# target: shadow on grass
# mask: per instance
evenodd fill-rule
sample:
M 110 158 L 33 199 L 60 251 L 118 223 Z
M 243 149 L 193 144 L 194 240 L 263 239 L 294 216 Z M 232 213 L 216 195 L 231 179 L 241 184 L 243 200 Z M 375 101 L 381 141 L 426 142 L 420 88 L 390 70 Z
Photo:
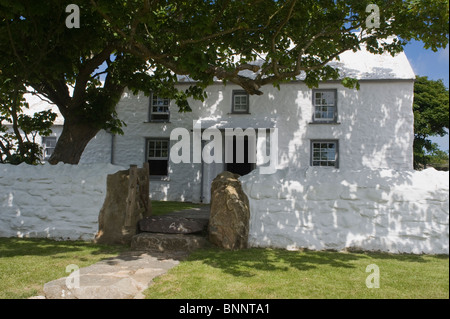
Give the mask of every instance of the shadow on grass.
M 92 255 L 103 254 L 121 253 L 129 248 L 127 247 L 118 245 L 116 246 L 95 244 L 91 242 L 81 241 L 58 241 L 49 239 L 35 238 L 0 238 L 0 257 L 10 257 L 31 255 L 34 256 L 49 256 L 72 252 L 90 250 Z M 65 258 L 63 257 L 53 256 L 56 258 Z
M 199 261 L 214 268 L 218 268 L 225 272 L 234 276 L 251 277 L 255 275 L 253 271 L 287 271 L 294 269 L 305 271 L 324 266 L 340 268 L 356 268 L 355 264 L 358 260 L 365 261 L 370 261 L 376 259 L 392 259 L 401 262 L 429 262 L 429 260 L 424 259 L 422 255 L 404 254 L 395 254 L 371 252 L 346 252 L 324 251 L 289 251 L 281 249 L 276 249 L 254 248 L 237 251 L 229 251 L 217 248 L 211 248 L 194 252 L 188 260 L 195 261 Z M 438 255 L 430 257 L 441 259 L 448 259 L 448 255 Z

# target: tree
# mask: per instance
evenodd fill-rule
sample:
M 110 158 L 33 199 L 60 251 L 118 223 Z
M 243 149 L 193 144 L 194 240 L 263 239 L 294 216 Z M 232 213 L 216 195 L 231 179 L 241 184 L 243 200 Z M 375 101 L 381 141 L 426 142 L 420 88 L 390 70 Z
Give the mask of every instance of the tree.
M 431 153 L 427 155 L 427 160 L 428 164 L 436 169 L 440 170 L 444 170 L 448 171 L 449 169 L 449 151 L 444 151 L 440 150 L 436 145 L 436 147 Z
M 430 80 L 425 76 L 418 76 L 414 85 L 414 101 L 413 105 L 414 117 L 414 168 L 424 167 L 430 162 L 430 158 L 426 153 L 435 153 L 439 151 L 438 146 L 428 138 L 432 136 L 443 136 L 448 134 L 449 124 L 449 92 L 442 80 Z
M 448 44 L 448 1 L 418 0 L 356 0 L 336 1 L 258 0 L 240 1 L 218 0 L 171 0 L 163 1 L 109 0 L 49 1 L 42 3 L 31 0 L 2 0 L 0 7 L 2 18 L 0 26 L 0 69 L 20 75 L 25 83 L 57 105 L 65 119 L 64 128 L 50 162 L 77 163 L 84 148 L 100 129 L 109 129 L 119 133 L 122 124 L 115 116 L 115 107 L 125 87 L 147 93 L 152 91 L 176 100 L 181 111 L 190 111 L 187 97 L 204 98 L 203 90 L 217 78 L 240 85 L 250 94 L 262 94 L 261 86 L 271 84 L 276 86 L 303 74 L 309 87 L 316 86 L 320 81 L 339 78 L 339 70 L 329 66 L 329 62 L 348 50 L 358 50 L 363 46 L 376 55 L 384 52 L 399 53 L 408 40 L 422 40 L 426 47 L 435 50 Z M 76 3 L 80 9 L 80 29 L 65 27 L 65 7 L 70 3 Z M 183 92 L 176 89 L 177 75 L 187 75 L 197 83 Z M 96 69 L 105 62 L 105 82 L 100 83 Z M 342 83 L 350 88 L 358 85 L 354 79 L 344 78 Z M 70 94 L 69 85 L 75 87 Z
M 42 156 L 42 150 L 40 146 L 36 141 L 36 135 L 47 136 L 51 134 L 51 127 L 57 115 L 49 110 L 35 113 L 33 117 L 23 114 L 22 110 L 29 107 L 24 98 L 24 93 L 27 91 L 23 85 L 13 78 L 5 78 L 0 72 L 0 163 L 19 164 L 23 162 L 30 164 L 36 164 L 40 163 Z M 11 129 L 8 129 L 7 124 L 11 125 Z

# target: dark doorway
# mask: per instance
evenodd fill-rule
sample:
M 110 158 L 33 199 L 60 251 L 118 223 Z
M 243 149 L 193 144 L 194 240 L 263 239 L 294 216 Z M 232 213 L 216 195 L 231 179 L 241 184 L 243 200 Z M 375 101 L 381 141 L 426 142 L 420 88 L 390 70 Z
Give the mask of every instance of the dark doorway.
M 237 139 L 235 135 L 233 138 L 233 143 L 232 147 L 233 151 L 233 157 L 232 162 L 226 163 L 226 170 L 233 173 L 238 174 L 242 176 L 248 174 L 253 170 L 255 166 L 254 159 L 252 160 L 252 156 L 248 154 L 250 154 L 249 150 L 255 152 L 254 148 L 249 148 L 249 140 L 248 136 L 243 136 L 239 142 L 242 143 L 243 141 L 243 147 L 237 148 Z M 242 153 L 243 152 L 243 160 L 242 162 Z M 241 159 L 239 162 L 239 157 L 241 157 Z

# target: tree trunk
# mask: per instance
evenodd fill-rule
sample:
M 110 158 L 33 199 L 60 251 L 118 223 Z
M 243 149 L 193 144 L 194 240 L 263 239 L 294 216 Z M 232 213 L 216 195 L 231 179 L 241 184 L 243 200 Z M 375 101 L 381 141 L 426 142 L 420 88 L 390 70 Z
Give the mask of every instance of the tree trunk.
M 78 164 L 82 154 L 89 141 L 101 130 L 84 123 L 72 123 L 66 119 L 61 136 L 60 136 L 56 145 L 54 151 L 49 160 L 49 164 L 57 164 L 59 161 L 67 164 Z

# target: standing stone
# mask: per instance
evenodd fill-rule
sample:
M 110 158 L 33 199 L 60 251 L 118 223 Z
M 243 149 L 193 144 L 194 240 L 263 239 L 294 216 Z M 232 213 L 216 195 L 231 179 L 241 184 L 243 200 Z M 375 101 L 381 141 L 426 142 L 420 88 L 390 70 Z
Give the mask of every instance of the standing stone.
M 95 242 L 103 244 L 121 244 L 130 245 L 132 236 L 137 233 L 137 225 L 138 221 L 151 215 L 151 209 L 148 191 L 148 166 L 141 170 L 133 166 L 128 170 L 121 171 L 107 176 L 107 191 L 104 203 L 99 214 L 99 230 L 95 238 Z
M 239 175 L 225 171 L 217 176 L 212 182 L 211 191 L 211 200 L 210 217 L 208 229 L 208 238 L 211 243 L 223 248 L 233 250 L 247 248 L 249 228 L 249 221 L 250 215 L 248 198 L 242 189 L 242 185 L 238 179 Z

